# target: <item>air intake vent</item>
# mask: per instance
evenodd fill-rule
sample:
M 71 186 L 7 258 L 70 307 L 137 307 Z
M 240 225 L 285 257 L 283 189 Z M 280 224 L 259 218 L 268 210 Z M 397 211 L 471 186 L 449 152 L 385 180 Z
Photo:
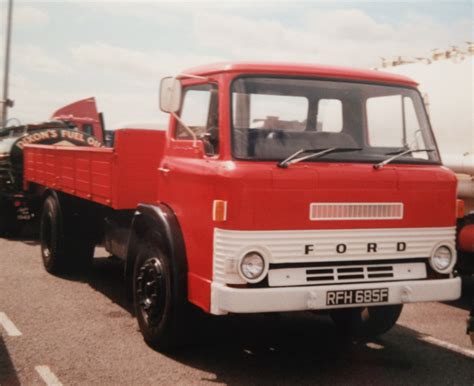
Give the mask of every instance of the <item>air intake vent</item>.
M 329 220 L 378 220 L 401 219 L 403 218 L 403 203 L 312 203 L 310 206 L 310 219 L 314 221 Z

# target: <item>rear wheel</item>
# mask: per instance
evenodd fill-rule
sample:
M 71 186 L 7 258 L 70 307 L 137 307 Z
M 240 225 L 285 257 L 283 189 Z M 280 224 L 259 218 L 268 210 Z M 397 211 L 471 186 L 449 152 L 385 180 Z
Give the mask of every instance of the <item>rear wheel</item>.
M 374 338 L 390 330 L 396 323 L 401 313 L 403 305 L 395 305 L 355 308 L 333 310 L 330 314 L 333 321 L 342 334 L 353 339 L 362 340 Z
M 47 271 L 54 274 L 65 273 L 72 273 L 85 270 L 91 265 L 94 252 L 95 241 L 86 230 L 87 224 L 75 215 L 66 204 L 61 205 L 58 199 L 53 196 L 49 196 L 44 202 L 43 209 L 41 214 L 40 229 L 41 252 L 44 266 Z
M 135 312 L 142 335 L 147 343 L 160 351 L 169 351 L 180 346 L 185 342 L 184 330 L 185 315 L 188 307 L 185 293 L 178 293 L 180 286 L 175 283 L 175 277 L 172 273 L 172 263 L 162 247 L 159 238 L 155 236 L 141 242 L 139 246 L 135 262 L 133 278 L 133 292 Z

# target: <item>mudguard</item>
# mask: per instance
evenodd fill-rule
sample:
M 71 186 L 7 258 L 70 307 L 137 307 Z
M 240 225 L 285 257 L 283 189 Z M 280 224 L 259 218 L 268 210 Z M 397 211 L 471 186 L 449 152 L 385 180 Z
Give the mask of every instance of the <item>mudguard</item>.
M 176 293 L 187 294 L 187 277 L 188 267 L 184 241 L 179 223 L 173 211 L 167 206 L 163 204 L 153 205 L 140 204 L 137 208 L 132 223 L 125 267 L 125 274 L 127 289 L 127 293 L 131 295 L 131 291 L 133 284 L 133 272 L 135 259 L 141 243 L 145 242 L 146 238 L 153 233 L 159 235 L 164 250 L 171 262 L 173 281 L 172 279 L 173 286 L 177 286 Z

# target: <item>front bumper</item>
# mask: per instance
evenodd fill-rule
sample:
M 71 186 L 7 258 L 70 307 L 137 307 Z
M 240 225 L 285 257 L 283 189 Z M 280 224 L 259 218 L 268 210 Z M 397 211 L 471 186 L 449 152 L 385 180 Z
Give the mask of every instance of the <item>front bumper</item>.
M 253 313 L 335 309 L 340 308 L 394 304 L 435 301 L 445 301 L 458 299 L 461 294 L 461 278 L 450 278 L 448 279 L 403 281 L 399 282 L 363 283 L 340 285 L 264 288 L 236 288 L 213 282 L 211 289 L 211 314 L 220 315 L 230 313 Z M 389 298 L 388 302 L 376 304 L 361 304 L 330 306 L 326 306 L 326 293 L 330 291 L 368 289 L 374 288 L 389 288 Z

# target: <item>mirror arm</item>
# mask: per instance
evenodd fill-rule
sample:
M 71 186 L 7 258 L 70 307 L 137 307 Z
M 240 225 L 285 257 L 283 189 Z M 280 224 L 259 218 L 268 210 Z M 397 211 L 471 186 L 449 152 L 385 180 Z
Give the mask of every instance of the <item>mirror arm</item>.
M 192 137 L 193 139 L 193 147 L 197 147 L 197 138 L 196 134 L 184 123 L 184 121 L 174 112 L 169 113 L 179 122 Z

